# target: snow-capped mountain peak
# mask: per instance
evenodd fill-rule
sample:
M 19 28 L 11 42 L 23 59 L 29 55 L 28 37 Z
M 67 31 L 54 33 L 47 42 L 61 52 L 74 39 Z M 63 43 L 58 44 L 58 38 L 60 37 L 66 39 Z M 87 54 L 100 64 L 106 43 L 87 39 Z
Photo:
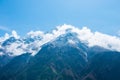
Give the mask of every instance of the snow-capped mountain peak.
M 98 32 L 93 32 L 89 29 L 86 27 L 82 27 L 84 28 L 80 29 L 71 25 L 67 25 L 65 24 L 61 26 L 57 26 L 56 29 L 52 30 L 52 31 L 47 33 L 40 31 L 31 31 L 24 36 L 26 37 L 20 37 L 17 33 L 16 31 L 12 31 L 12 34 L 11 35 L 6 33 L 4 37 L 0 37 L 0 49 L 2 49 L 2 51 L 0 51 L 1 54 L 9 54 L 13 56 L 20 55 L 24 53 L 30 53 L 34 55 L 41 49 L 42 45 L 43 45 L 49 42 L 53 42 L 63 38 L 65 38 L 64 40 L 66 39 L 68 43 L 72 44 L 73 45 L 78 44 L 79 41 L 85 44 L 90 47 L 94 46 L 98 46 L 108 49 L 118 51 L 120 51 L 120 38 L 115 36 L 112 36 Z M 64 45 L 64 41 L 61 40 L 63 43 L 59 43 L 62 45 L 62 44 Z

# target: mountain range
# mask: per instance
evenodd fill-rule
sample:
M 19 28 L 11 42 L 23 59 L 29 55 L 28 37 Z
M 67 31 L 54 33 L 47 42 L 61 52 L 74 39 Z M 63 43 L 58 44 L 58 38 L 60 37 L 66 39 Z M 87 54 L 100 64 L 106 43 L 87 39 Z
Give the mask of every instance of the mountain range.
M 0 38 L 0 71 L 1 75 L 0 76 L 0 80 L 120 80 L 120 38 L 118 37 L 112 36 L 98 32 L 93 32 L 89 29 L 86 27 L 79 29 L 73 26 L 69 25 L 62 25 L 64 26 L 59 26 L 51 32 L 45 33 L 41 31 L 35 31 L 37 32 L 32 31 L 28 33 L 25 37 L 21 38 L 14 30 L 11 35 L 7 34 L 5 34 L 5 36 Z

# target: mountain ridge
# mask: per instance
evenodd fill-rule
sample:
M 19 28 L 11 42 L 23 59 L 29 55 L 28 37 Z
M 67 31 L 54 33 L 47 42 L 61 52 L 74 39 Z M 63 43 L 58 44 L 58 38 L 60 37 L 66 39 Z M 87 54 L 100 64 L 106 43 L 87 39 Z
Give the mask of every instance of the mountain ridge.
M 75 33 L 68 31 L 68 33 L 64 34 L 63 34 L 52 40 L 46 43 L 39 47 L 40 50 L 33 56 L 31 53 L 26 53 L 16 56 L 0 68 L 0 74 L 1 72 L 0 79 L 1 80 L 115 80 L 113 79 L 119 80 L 120 78 L 118 74 L 120 73 L 120 68 L 119 70 L 120 64 L 119 66 L 120 60 L 120 52 L 114 51 L 98 46 L 89 47 L 87 44 L 79 40 L 79 39 Z M 111 76 L 110 78 L 108 77 Z M 108 73 L 109 71 L 109 75 Z
M 61 35 L 63 35 L 71 32 L 72 33 L 76 33 L 73 35 L 77 35 L 76 36 L 79 40 L 85 44 L 86 44 L 90 47 L 99 46 L 99 47 L 103 47 L 103 48 L 115 51 L 120 51 L 120 38 L 115 36 L 112 36 L 98 32 L 93 32 L 89 29 L 87 27 L 83 27 L 82 29 L 77 28 L 71 25 L 67 25 L 65 24 L 61 26 L 57 26 L 56 29 L 55 29 L 51 32 L 45 33 L 41 31 L 32 31 L 28 33 L 27 34 L 25 37 L 21 37 L 16 33 L 18 32 L 13 31 L 12 34 L 13 35 L 5 34 L 5 37 L 0 37 L 0 55 L 5 55 L 3 54 L 7 53 L 11 56 L 16 56 L 20 55 L 24 53 L 30 53 L 34 56 L 39 51 L 41 46 L 49 42 L 54 40 L 60 36 Z M 69 42 L 73 43 L 75 42 L 71 40 Z

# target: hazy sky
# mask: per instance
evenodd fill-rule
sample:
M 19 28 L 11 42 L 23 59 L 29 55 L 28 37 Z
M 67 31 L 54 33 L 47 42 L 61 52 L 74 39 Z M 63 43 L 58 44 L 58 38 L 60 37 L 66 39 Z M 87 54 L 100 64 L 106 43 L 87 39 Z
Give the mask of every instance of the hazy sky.
M 82 28 L 83 26 L 87 26 L 89 28 L 93 31 L 98 31 L 109 34 L 113 35 L 117 35 L 117 33 L 120 29 L 120 0 L 0 0 L 0 36 L 2 35 L 6 32 L 10 32 L 11 30 L 15 30 L 21 35 L 23 35 L 32 30 L 37 30 L 50 31 L 50 30 L 55 28 L 55 26 L 65 24 L 69 24 Z

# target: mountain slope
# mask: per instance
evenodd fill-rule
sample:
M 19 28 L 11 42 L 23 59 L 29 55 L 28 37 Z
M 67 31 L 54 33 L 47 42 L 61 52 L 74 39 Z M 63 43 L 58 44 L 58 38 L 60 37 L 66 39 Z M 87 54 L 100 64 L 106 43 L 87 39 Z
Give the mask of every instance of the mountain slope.
M 4 56 L 0 56 L 0 68 L 2 68 L 3 67 L 11 61 L 13 57 L 11 57 L 8 55 L 2 55 Z
M 85 51 L 87 48 L 88 47 L 80 42 L 81 41 L 77 42 L 80 44 L 73 44 L 69 43 L 69 39 L 75 39 L 76 41 L 78 40 L 73 34 L 69 33 L 67 35 L 61 36 L 54 41 L 43 45 L 42 49 L 32 58 L 30 60 L 25 67 L 19 71 L 16 73 L 11 76 L 13 77 L 10 77 L 6 72 L 6 78 L 4 79 L 11 80 L 9 79 L 16 80 L 26 80 L 24 79 L 31 80 L 38 80 L 36 79 L 45 80 L 47 79 L 52 80 L 60 80 L 58 79 L 67 80 L 65 79 L 74 80 L 79 80 L 80 76 L 80 73 L 84 67 L 85 67 L 87 63 L 87 59 L 86 56 Z M 12 61 L 11 63 L 14 67 L 15 65 Z M 8 63 L 8 65 L 7 65 L 9 68 L 11 70 Z M 16 72 L 16 67 L 15 70 Z M 21 71 L 21 70 L 22 70 L 22 74 Z M 5 69 L 4 71 L 6 71 Z
M 119 73 L 120 75 L 120 54 L 119 52 L 107 51 L 108 52 L 103 52 L 95 55 L 89 62 L 89 63 L 86 68 L 85 68 L 81 74 L 82 79 L 80 80 L 119 80 L 120 78 Z
M 27 64 L 29 61 L 31 57 L 29 53 L 24 54 L 19 56 L 14 57 L 10 62 L 0 69 L 1 75 L 0 76 L 0 80 L 9 80 L 13 79 L 14 80 L 15 78 L 15 77 L 18 73 L 18 72 L 23 70 L 23 69 Z M 14 79 L 13 78 L 14 76 Z
M 120 68 L 119 70 L 120 64 L 120 58 L 119 45 L 120 39 L 112 36 L 112 37 L 98 32 L 92 33 L 89 29 L 85 28 L 81 30 L 72 26 L 70 26 L 65 25 L 62 27 L 58 27 L 57 30 L 53 30 L 53 32 L 44 34 L 43 32 L 39 32 L 33 33 L 35 32 L 30 32 L 29 36 L 26 37 L 21 39 L 16 35 L 12 37 L 11 36 L 0 43 L 0 71 L 1 75 L 0 76 L 0 80 L 120 80 L 119 73 L 120 75 Z

